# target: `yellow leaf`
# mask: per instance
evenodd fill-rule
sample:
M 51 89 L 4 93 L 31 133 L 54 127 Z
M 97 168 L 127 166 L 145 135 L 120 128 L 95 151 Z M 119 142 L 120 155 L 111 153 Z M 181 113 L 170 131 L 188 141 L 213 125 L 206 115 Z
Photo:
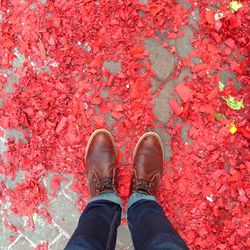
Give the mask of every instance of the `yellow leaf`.
M 231 134 L 235 134 L 237 132 L 237 128 L 235 124 L 233 123 L 232 122 L 231 126 L 230 130 L 229 130 Z
M 235 12 L 239 10 L 239 9 L 243 7 L 242 3 L 241 3 L 237 1 L 233 1 L 230 3 L 230 7 L 231 11 Z

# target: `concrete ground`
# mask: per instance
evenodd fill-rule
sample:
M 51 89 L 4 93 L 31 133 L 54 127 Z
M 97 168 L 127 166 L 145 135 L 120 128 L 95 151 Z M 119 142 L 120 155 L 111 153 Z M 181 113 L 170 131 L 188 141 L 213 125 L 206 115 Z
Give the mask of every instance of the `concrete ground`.
M 9 204 L 0 204 L 1 217 L 0 222 L 0 249 L 19 250 L 29 250 L 46 241 L 49 243 L 49 249 L 54 250 L 59 250 L 63 249 L 75 228 L 79 219 L 80 213 L 75 204 L 77 200 L 77 194 L 69 190 L 72 183 L 72 176 L 64 176 L 70 181 L 62 183 L 57 199 L 52 199 L 50 211 L 53 219 L 51 224 L 47 224 L 44 219 L 34 215 L 35 227 L 35 231 L 28 230 L 14 232 L 6 227 L 4 223 L 6 218 L 17 226 L 23 225 L 25 229 L 27 222 L 27 218 L 21 218 L 11 213 L 8 208 Z M 166 123 L 169 118 L 169 108 L 167 104 L 169 99 L 173 97 L 170 94 L 176 85 L 186 77 L 191 75 L 188 69 L 184 69 L 175 80 L 169 80 L 168 77 L 173 71 L 178 62 L 167 50 L 163 48 L 160 42 L 152 38 L 145 39 L 145 47 L 150 53 L 150 58 L 155 76 L 152 80 L 152 92 L 157 93 L 156 97 L 153 101 L 155 105 L 153 111 L 158 119 L 157 124 Z M 175 46 L 180 57 L 184 58 L 189 54 L 192 49 L 190 42 L 193 37 L 193 33 L 187 24 L 183 29 L 185 36 L 174 40 L 168 40 L 164 38 L 171 46 Z M 121 225 L 119 229 L 116 249 L 133 249 L 133 245 L 127 225 Z M 10 137 L 14 137 L 18 140 L 24 140 L 20 131 L 4 130 L 4 137 L 0 137 L 0 153 L 8 149 L 4 144 L 5 140 Z M 18 77 L 12 71 L 7 72 L 9 85 L 5 88 L 7 93 L 13 92 L 12 85 L 18 82 Z M 104 67 L 109 69 L 114 73 L 120 72 L 121 64 L 110 61 L 104 64 Z M 19 172 L 15 180 L 8 178 L 5 184 L 10 188 L 14 188 L 16 184 L 22 180 L 22 172 Z M 18 57 L 13 63 L 13 67 L 19 67 L 25 59 L 17 50 Z M 195 24 L 199 18 L 199 11 L 197 8 L 190 18 L 190 24 Z M 165 142 L 171 140 L 171 137 L 167 134 L 165 130 L 156 129 Z M 171 158 L 171 149 L 165 145 L 167 160 Z M 59 173 L 53 173 L 44 181 L 48 189 L 51 176 Z M 187 128 L 183 129 L 183 139 L 188 141 L 187 134 Z M 224 78 L 233 77 L 228 72 L 224 72 L 221 77 Z M 183 1 L 179 1 L 187 8 L 191 7 Z M 13 236 L 15 240 L 10 244 L 10 236 Z M 193 63 L 199 63 L 199 58 L 196 58 Z M 111 121 L 107 120 L 107 124 Z

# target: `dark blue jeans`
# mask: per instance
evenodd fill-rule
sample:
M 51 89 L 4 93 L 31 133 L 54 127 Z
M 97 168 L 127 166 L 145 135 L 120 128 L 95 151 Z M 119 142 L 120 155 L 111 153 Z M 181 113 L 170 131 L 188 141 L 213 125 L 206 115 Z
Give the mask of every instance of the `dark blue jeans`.
M 142 199 L 136 202 L 129 208 L 127 213 L 129 226 L 132 236 L 135 249 L 150 250 L 160 249 L 165 250 L 177 250 L 188 249 L 185 243 L 173 227 L 170 222 L 165 216 L 161 206 L 155 201 Z M 108 200 L 96 200 L 88 204 L 81 216 L 77 227 L 66 247 L 65 250 L 110 250 L 115 248 L 117 233 L 117 229 L 120 224 L 121 218 L 121 206 Z

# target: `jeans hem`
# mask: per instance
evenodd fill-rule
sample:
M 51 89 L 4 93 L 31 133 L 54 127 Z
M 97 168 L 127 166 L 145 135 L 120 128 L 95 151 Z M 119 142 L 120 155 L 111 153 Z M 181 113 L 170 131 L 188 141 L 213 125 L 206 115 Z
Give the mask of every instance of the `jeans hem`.
M 126 217 L 127 219 L 127 214 L 130 207 L 137 202 L 141 200 L 148 200 L 157 202 L 157 198 L 155 196 L 149 195 L 143 193 L 137 192 L 134 193 L 129 197 L 126 209 Z
M 105 200 L 110 201 L 120 206 L 122 210 L 122 202 L 121 198 L 114 193 L 112 192 L 105 192 L 107 193 L 103 193 L 90 199 L 89 200 L 87 203 L 88 204 L 95 201 Z

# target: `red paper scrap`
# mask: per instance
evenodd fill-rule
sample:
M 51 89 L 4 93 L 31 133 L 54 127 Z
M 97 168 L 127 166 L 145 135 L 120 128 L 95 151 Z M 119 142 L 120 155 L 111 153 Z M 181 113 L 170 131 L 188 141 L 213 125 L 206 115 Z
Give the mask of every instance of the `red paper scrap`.
M 214 90 L 209 93 L 207 97 L 209 101 L 210 100 L 211 100 L 217 97 L 220 91 L 220 90 L 217 86 Z
M 208 24 L 209 23 L 211 25 L 215 25 L 215 12 L 211 10 L 207 9 L 205 12 L 205 18 Z
M 169 105 L 172 110 L 173 110 L 176 115 L 180 115 L 183 111 L 183 108 L 179 106 L 176 100 L 174 99 L 170 99 L 169 101 Z
M 112 117 L 116 118 L 115 119 L 119 120 L 125 115 L 123 113 L 115 111 L 112 112 Z
M 114 79 L 114 75 L 111 74 L 108 79 L 108 83 L 107 84 L 108 86 L 112 86 Z
M 207 65 L 205 64 L 197 64 L 199 65 L 195 65 L 192 67 L 192 71 L 196 73 L 197 72 L 203 71 L 207 69 Z
M 143 59 L 144 57 L 144 47 L 142 46 L 138 47 L 133 47 L 135 48 L 131 49 L 131 53 L 134 58 Z
M 67 118 L 63 116 L 58 123 L 56 128 L 55 132 L 58 133 L 63 129 L 66 124 L 67 120 Z
M 224 41 L 225 44 L 232 49 L 234 49 L 236 47 L 235 42 L 232 38 L 228 38 L 228 39 Z
M 50 185 L 50 189 L 54 191 L 55 191 L 59 190 L 60 186 L 60 182 L 64 179 L 62 176 L 54 175 L 51 180 Z
M 186 102 L 192 97 L 192 91 L 187 87 L 186 87 L 184 83 L 179 83 L 175 89 L 176 92 L 183 101 Z
M 8 128 L 9 124 L 9 117 L 5 116 L 2 116 L 0 119 L 0 126 L 2 126 L 4 128 Z
M 167 36 L 168 39 L 176 39 L 177 38 L 177 34 L 173 32 L 172 33 L 168 33 Z
M 114 108 L 115 111 L 119 112 L 123 111 L 123 106 L 120 104 L 116 104 Z

